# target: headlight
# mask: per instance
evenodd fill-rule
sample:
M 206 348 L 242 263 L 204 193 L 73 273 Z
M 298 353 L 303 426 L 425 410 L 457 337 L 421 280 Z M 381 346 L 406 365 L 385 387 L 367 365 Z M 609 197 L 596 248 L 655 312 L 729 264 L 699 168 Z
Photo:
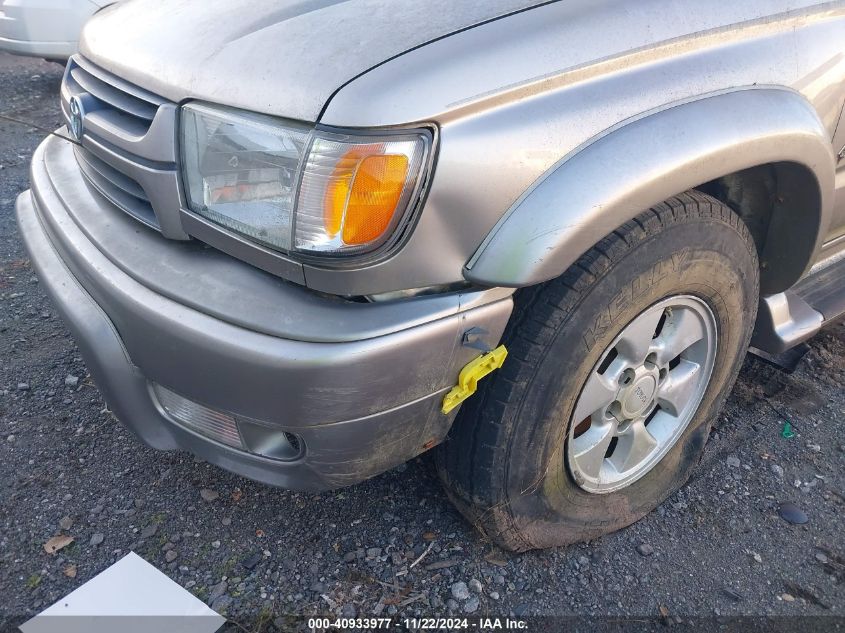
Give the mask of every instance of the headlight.
M 431 136 L 426 130 L 372 135 L 348 134 L 319 130 L 309 126 L 219 107 L 191 104 L 182 107 L 181 133 L 182 161 L 187 199 L 190 209 L 209 220 L 276 250 L 331 255 L 347 255 L 373 251 L 387 242 L 400 227 L 417 200 L 431 148 Z

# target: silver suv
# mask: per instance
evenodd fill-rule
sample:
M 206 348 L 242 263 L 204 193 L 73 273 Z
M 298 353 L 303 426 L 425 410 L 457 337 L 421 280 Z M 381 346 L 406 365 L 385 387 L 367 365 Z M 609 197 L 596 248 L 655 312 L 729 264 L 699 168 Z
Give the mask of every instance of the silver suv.
M 144 0 L 106 9 L 89 23 L 65 74 L 60 97 L 68 128 L 42 142 L 32 161 L 32 188 L 16 202 L 19 226 L 37 272 L 75 336 L 92 373 L 115 414 L 147 444 L 158 449 L 186 449 L 226 469 L 273 485 L 314 490 L 355 484 L 431 449 L 448 494 L 464 514 L 502 546 L 522 551 L 590 538 L 635 522 L 686 481 L 750 345 L 774 356 L 794 347 L 845 312 L 845 177 L 842 172 L 845 84 L 845 3 L 808 0 L 630 0 L 340 1 Z

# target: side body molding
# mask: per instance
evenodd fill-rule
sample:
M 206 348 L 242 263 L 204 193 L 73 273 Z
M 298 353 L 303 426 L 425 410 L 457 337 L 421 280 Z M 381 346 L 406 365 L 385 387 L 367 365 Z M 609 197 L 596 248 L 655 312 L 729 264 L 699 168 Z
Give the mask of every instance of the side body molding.
M 764 292 L 778 292 L 793 284 L 806 272 L 826 233 L 833 211 L 835 158 L 828 133 L 811 104 L 795 91 L 779 87 L 747 87 L 701 97 L 623 122 L 567 155 L 538 180 L 503 216 L 466 265 L 465 277 L 482 285 L 518 287 L 532 285 L 559 276 L 595 243 L 639 213 L 677 194 L 739 170 L 770 163 L 798 164 L 807 175 L 802 186 L 791 187 L 774 202 L 774 209 L 761 259 L 765 268 Z

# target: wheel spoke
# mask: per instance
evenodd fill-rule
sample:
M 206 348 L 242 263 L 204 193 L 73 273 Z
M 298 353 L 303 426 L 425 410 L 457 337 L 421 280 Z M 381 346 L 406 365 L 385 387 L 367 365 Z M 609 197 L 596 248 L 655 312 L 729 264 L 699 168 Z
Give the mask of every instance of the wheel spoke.
M 593 372 L 585 385 L 579 398 L 574 412 L 572 418 L 575 424 L 576 424 L 597 412 L 602 411 L 610 405 L 615 399 L 617 388 L 616 384 L 609 379 L 611 378 Z
M 572 454 L 582 474 L 592 479 L 598 479 L 602 464 L 608 447 L 614 435 L 615 423 L 608 422 L 601 425 L 592 425 L 587 432 L 573 440 L 573 449 Z
M 661 366 L 667 365 L 670 361 L 677 357 L 693 345 L 704 338 L 706 334 L 701 320 L 697 314 L 689 309 L 679 308 L 674 310 L 671 317 L 664 326 L 662 331 L 656 342 L 657 364 Z
M 654 450 L 658 444 L 657 440 L 650 434 L 646 428 L 643 420 L 636 420 L 628 427 L 625 432 L 618 435 L 618 442 L 610 460 L 618 472 L 623 473 L 633 468 L 645 460 Z
M 619 355 L 625 358 L 631 365 L 639 365 L 643 363 L 654 345 L 654 335 L 663 313 L 662 309 L 651 309 L 640 315 L 624 328 L 616 345 Z
M 698 388 L 698 379 L 701 369 L 700 365 L 683 358 L 678 365 L 670 371 L 665 381 L 660 387 L 658 392 L 657 401 L 660 407 L 675 417 L 679 416 Z

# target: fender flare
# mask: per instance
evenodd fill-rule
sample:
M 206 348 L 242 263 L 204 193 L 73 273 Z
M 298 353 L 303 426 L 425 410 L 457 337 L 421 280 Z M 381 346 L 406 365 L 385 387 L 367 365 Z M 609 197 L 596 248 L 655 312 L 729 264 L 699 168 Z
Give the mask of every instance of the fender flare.
M 769 282 L 764 284 L 766 292 L 776 292 L 792 285 L 808 270 L 830 225 L 835 187 L 835 158 L 828 133 L 812 105 L 800 94 L 788 88 L 751 86 L 699 97 L 621 123 L 572 151 L 535 182 L 500 219 L 465 266 L 465 278 L 480 285 L 518 287 L 533 285 L 557 277 L 602 238 L 638 214 L 673 196 L 739 170 L 772 163 L 798 164 L 809 176 L 807 186 L 797 187 L 777 201 L 761 259 Z

